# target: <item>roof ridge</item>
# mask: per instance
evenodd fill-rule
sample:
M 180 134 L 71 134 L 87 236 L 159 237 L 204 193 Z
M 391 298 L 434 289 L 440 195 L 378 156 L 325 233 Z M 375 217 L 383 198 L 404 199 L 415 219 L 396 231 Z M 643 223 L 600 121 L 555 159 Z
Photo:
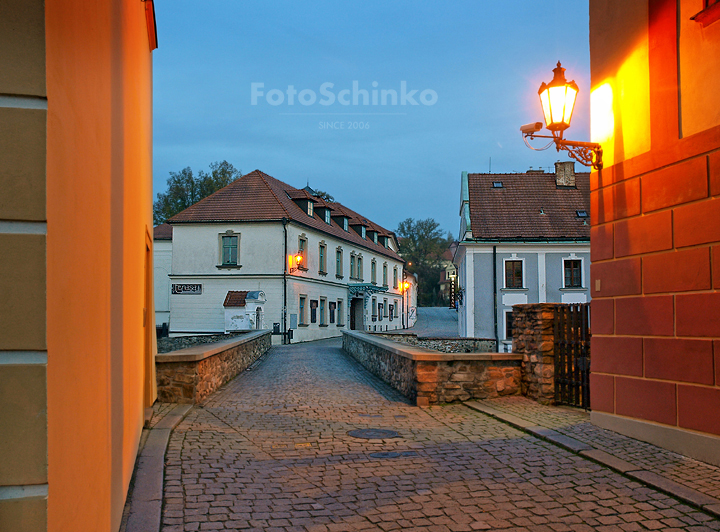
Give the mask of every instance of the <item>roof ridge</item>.
M 285 206 L 268 182 L 266 177 L 274 178 L 257 169 L 253 172 L 257 172 L 259 176 L 262 180 L 265 185 L 281 207 L 289 219 L 292 218 Z

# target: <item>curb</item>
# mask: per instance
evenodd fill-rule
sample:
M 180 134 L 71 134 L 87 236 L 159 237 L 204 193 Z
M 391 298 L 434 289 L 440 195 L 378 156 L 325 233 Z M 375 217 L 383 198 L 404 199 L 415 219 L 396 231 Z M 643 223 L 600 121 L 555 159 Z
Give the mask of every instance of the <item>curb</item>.
M 463 403 L 466 407 L 492 417 L 513 427 L 613 470 L 627 477 L 693 506 L 720 519 L 720 500 L 688 487 L 618 458 L 608 453 L 551 429 L 537 425 L 531 422 L 474 401 L 468 401 Z
M 126 532 L 158 532 L 161 524 L 161 515 L 163 496 L 164 468 L 164 459 L 171 432 L 182 420 L 192 408 L 193 404 L 178 404 L 156 424 L 154 428 L 148 430 L 148 435 L 145 443 L 138 455 L 134 481 L 134 488 L 129 502 L 130 510 L 127 523 Z

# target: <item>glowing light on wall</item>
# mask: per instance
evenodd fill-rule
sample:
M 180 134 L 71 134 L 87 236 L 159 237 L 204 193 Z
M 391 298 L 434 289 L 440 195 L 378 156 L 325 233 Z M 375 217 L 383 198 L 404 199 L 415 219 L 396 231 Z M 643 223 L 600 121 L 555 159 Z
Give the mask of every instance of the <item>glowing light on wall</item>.
M 599 143 L 603 145 L 604 154 L 603 154 L 606 164 L 611 165 L 614 163 L 614 143 L 615 119 L 613 105 L 613 90 L 611 84 L 607 82 L 597 87 L 591 91 L 590 105 L 591 109 L 591 141 Z

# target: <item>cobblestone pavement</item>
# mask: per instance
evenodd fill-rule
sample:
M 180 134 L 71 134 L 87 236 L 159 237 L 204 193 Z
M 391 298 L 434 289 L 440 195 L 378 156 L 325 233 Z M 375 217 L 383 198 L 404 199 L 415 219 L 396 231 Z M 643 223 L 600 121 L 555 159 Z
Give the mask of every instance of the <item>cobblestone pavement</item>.
M 445 307 L 417 307 L 417 320 L 414 326 L 408 330 L 422 337 L 458 337 L 458 316 L 456 310 Z
M 519 395 L 477 402 L 554 430 L 595 447 L 626 461 L 652 471 L 674 481 L 692 488 L 713 497 L 720 499 L 720 468 L 693 459 L 661 448 L 654 445 L 633 439 L 591 424 L 589 414 L 581 410 L 544 406 Z
M 720 521 L 614 472 L 458 404 L 418 409 L 343 354 L 336 340 L 273 348 L 258 364 L 192 410 L 173 433 L 167 453 L 162 531 L 169 532 L 208 530 L 321 531 L 390 530 L 467 531 L 488 529 L 549 531 L 720 530 Z M 364 428 L 397 430 L 399 437 L 368 441 L 348 435 L 348 431 Z

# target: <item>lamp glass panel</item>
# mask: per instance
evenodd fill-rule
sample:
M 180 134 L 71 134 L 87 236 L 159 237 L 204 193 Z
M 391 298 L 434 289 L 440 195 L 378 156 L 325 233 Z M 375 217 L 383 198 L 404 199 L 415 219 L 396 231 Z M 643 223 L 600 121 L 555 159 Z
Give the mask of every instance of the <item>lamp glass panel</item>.
M 548 89 L 546 89 L 540 93 L 540 97 L 545 120 L 546 126 L 550 126 L 552 122 L 550 110 L 550 104 L 548 94 Z
M 552 124 L 559 124 L 563 122 L 564 108 L 565 108 L 566 86 L 560 86 L 558 87 L 549 87 L 549 93 L 550 107 L 552 120 Z
M 564 122 L 569 126 L 571 121 L 573 110 L 577 95 L 577 91 L 573 88 L 567 85 L 567 93 L 565 101 L 565 109 L 563 122 Z

